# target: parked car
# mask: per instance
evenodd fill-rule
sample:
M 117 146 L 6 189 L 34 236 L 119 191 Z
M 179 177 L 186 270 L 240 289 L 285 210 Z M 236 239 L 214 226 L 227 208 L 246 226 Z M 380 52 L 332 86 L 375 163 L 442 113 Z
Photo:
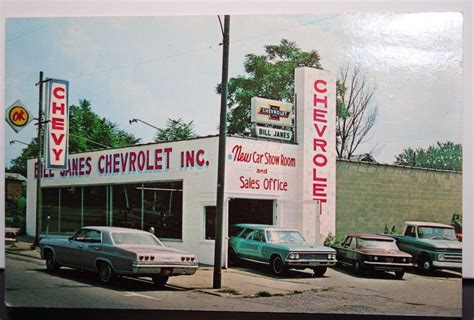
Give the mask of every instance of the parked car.
M 11 244 L 17 241 L 16 238 L 16 234 L 17 236 L 20 232 L 20 229 L 18 228 L 5 227 L 5 243 L 7 244 Z
M 270 265 L 273 272 L 277 275 L 283 275 L 290 269 L 302 269 L 311 268 L 317 277 L 322 277 L 325 273 L 328 266 L 334 266 L 336 263 L 336 251 L 330 247 L 308 244 L 298 230 L 285 228 L 281 228 L 270 225 L 248 224 L 235 224 L 230 227 L 230 232 L 228 258 L 229 265 L 236 265 L 241 259 Z
M 462 267 L 462 244 L 456 237 L 454 227 L 449 225 L 432 222 L 406 221 L 404 230 L 402 234 L 388 234 L 392 237 L 395 238 L 400 249 L 409 253 L 412 255 L 420 270 L 425 273 L 430 273 L 436 269 L 449 269 L 461 271 Z
M 51 273 L 55 272 L 62 266 L 98 272 L 102 283 L 109 283 L 117 276 L 125 275 L 135 277 L 151 277 L 156 286 L 164 286 L 168 280 L 169 276 L 188 275 L 194 274 L 198 268 L 198 260 L 196 255 L 166 247 L 159 239 L 149 232 L 134 229 L 113 227 L 91 227 L 83 227 L 73 236 L 67 239 L 42 239 L 39 244 L 42 258 L 46 260 L 47 271 Z
M 340 264 L 352 267 L 355 273 L 360 274 L 372 271 L 383 271 L 394 272 L 397 278 L 402 279 L 405 272 L 413 266 L 412 261 L 412 256 L 405 252 L 399 250 L 394 239 L 387 236 L 368 234 L 352 234 L 347 236 L 341 243 L 333 246 L 337 252 L 337 259 Z

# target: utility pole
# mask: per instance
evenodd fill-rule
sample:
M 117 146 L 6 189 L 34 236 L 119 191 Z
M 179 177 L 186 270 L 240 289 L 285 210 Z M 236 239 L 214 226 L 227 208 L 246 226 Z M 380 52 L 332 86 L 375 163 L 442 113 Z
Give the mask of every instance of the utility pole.
M 39 76 L 39 82 L 35 85 L 39 85 L 39 100 L 38 107 L 39 105 L 38 116 L 38 127 L 37 140 L 38 146 L 37 165 L 36 204 L 36 216 L 35 239 L 32 245 L 32 249 L 39 245 L 39 240 L 40 226 L 42 207 L 41 177 L 43 172 L 42 159 L 42 142 L 41 144 L 42 136 L 42 127 L 43 119 L 42 112 L 43 90 L 43 82 L 44 84 L 43 75 L 43 71 L 40 71 Z
M 222 253 L 223 231 L 224 192 L 225 172 L 226 134 L 227 134 L 226 125 L 227 93 L 228 67 L 229 61 L 229 39 L 230 19 L 230 15 L 225 15 L 224 21 L 223 38 L 223 60 L 222 71 L 221 94 L 221 104 L 220 117 L 219 136 L 218 159 L 217 195 L 216 210 L 215 239 L 214 267 L 213 282 L 213 288 L 216 289 L 221 288 L 221 271 Z

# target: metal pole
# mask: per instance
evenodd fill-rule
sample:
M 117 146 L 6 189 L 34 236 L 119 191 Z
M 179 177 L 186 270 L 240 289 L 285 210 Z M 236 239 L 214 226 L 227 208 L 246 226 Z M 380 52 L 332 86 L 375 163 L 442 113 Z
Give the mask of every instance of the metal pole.
M 43 170 L 41 161 L 42 155 L 42 145 L 41 141 L 42 135 L 42 111 L 43 89 L 43 73 L 44 72 L 40 71 L 39 75 L 39 79 L 38 86 L 39 84 L 38 122 L 38 128 L 37 139 L 38 147 L 37 168 L 36 201 L 36 215 L 35 238 L 34 243 L 31 245 L 33 250 L 39 243 L 40 224 L 42 212 L 42 201 L 41 182 L 41 178 Z
M 230 19 L 229 15 L 225 15 L 223 38 L 223 57 L 221 91 L 221 104 L 220 117 L 219 136 L 218 159 L 217 200 L 216 205 L 215 245 L 214 262 L 213 287 L 216 289 L 221 288 L 221 265 L 222 259 L 223 225 L 224 193 L 225 171 L 226 133 L 227 86 L 229 55 L 229 39 Z

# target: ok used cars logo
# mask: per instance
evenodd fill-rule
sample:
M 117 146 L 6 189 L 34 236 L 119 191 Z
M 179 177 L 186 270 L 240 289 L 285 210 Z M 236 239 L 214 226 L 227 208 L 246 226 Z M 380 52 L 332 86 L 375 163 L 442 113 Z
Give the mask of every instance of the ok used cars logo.
M 266 115 L 268 115 L 269 119 L 279 121 L 281 117 L 282 118 L 288 118 L 290 114 L 290 112 L 288 111 L 284 111 L 280 110 L 280 106 L 273 105 L 269 105 L 269 107 L 261 107 L 259 111 L 259 114 Z

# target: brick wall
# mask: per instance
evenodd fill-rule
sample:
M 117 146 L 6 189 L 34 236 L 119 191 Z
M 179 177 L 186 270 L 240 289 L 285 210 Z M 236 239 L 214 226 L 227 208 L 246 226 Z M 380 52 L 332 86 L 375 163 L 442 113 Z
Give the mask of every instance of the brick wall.
M 383 232 L 386 224 L 391 228 L 394 224 L 399 232 L 406 220 L 413 220 L 430 221 L 450 224 L 453 212 L 461 213 L 462 205 L 462 173 L 400 167 L 345 161 L 337 161 L 336 204 L 336 229 L 338 239 L 348 233 L 357 232 L 377 233 Z

